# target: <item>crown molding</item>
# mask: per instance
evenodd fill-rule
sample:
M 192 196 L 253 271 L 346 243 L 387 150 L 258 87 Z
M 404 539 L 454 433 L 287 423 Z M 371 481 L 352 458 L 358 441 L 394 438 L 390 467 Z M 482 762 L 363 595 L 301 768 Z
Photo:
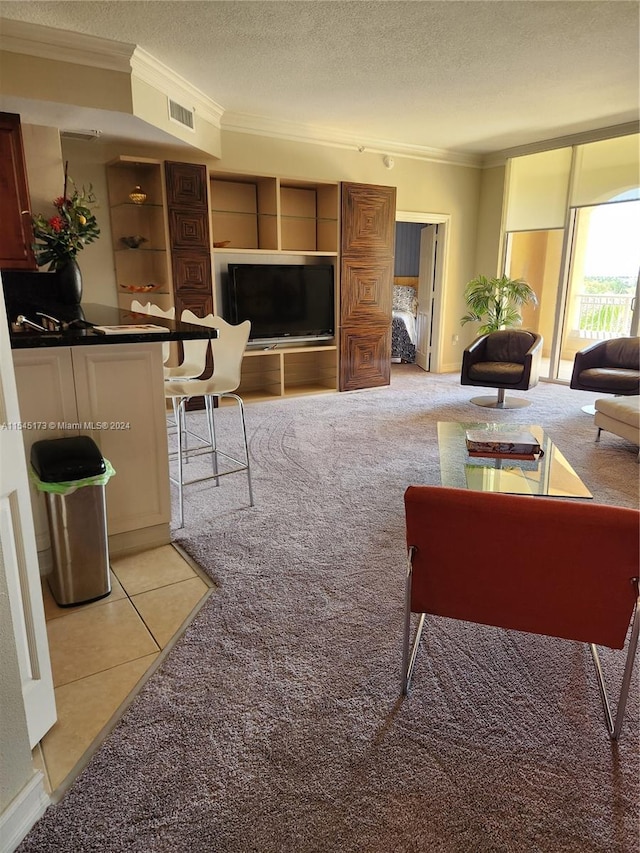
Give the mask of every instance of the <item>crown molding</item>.
M 580 145 L 633 134 L 640 133 L 640 121 L 635 121 L 618 125 L 605 127 L 528 144 L 493 153 L 484 157 L 483 168 L 505 165 L 508 159 L 560 148 Z
M 3 51 L 23 54 L 56 61 L 83 65 L 121 72 L 130 72 L 130 59 L 136 46 L 69 31 L 6 19 L 0 19 L 1 47 Z
M 59 29 L 0 18 L 0 33 L 2 37 L 2 50 L 47 59 L 133 74 L 138 78 L 186 106 L 191 106 L 198 115 L 219 129 L 221 116 L 224 111 L 222 107 L 164 64 L 137 45 L 119 42 Z
M 192 107 L 196 115 L 209 122 L 219 130 L 224 108 L 210 98 L 178 74 L 140 47 L 136 46 L 130 61 L 131 71 L 138 78 L 154 88 L 163 92 L 176 101 L 186 107 Z
M 287 140 L 356 150 L 362 152 L 393 155 L 399 157 L 476 168 L 483 167 L 483 156 L 404 143 L 394 141 L 364 137 L 298 123 L 271 119 L 264 117 L 238 113 L 225 112 L 222 122 L 222 131 L 243 133 Z

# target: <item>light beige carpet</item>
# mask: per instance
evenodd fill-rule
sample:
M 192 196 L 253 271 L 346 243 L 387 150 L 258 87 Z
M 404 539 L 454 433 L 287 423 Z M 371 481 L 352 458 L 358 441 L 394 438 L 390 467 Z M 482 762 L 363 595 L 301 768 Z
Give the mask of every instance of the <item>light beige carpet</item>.
M 195 853 L 386 853 L 402 851 L 546 851 L 628 853 L 638 850 L 638 725 L 637 676 L 621 742 L 613 746 L 607 735 L 588 649 L 577 644 L 439 619 L 426 630 L 409 698 L 398 700 L 405 556 L 402 493 L 410 483 L 438 484 L 437 420 L 493 420 L 542 424 L 602 504 L 638 505 L 637 448 L 609 434 L 597 445 L 592 419 L 579 408 L 595 396 L 544 383 L 529 392 L 531 408 L 498 412 L 474 408 L 455 376 L 430 377 L 412 366 L 397 366 L 390 388 L 252 405 L 247 409 L 257 506 L 248 509 L 246 479 L 242 474 L 188 490 L 185 528 L 175 536 L 220 586 L 62 802 L 50 808 L 19 849 L 23 852 L 184 851 Z M 515 564 L 521 546 L 497 527 L 478 545 Z M 620 683 L 621 653 L 604 651 L 603 660 L 614 691 Z M 219 430 L 224 438 L 226 411 L 221 412 Z

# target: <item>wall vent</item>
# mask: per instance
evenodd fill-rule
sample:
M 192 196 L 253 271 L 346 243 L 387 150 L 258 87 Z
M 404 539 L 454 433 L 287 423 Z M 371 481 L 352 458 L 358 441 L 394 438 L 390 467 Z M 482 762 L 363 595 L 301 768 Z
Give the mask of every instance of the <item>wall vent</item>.
M 72 139 L 84 141 L 93 141 L 99 139 L 103 132 L 99 130 L 66 130 L 62 129 L 60 132 L 61 137 L 68 139 Z
M 194 111 L 183 106 L 169 98 L 168 102 L 169 106 L 169 115 L 170 119 L 193 131 L 195 130 L 194 123 Z

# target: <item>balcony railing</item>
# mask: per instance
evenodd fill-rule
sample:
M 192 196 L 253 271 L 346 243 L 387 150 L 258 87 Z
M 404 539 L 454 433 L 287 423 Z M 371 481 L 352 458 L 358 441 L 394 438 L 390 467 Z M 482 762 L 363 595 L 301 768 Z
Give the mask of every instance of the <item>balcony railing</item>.
M 579 303 L 577 336 L 586 338 L 603 339 L 625 336 L 630 332 L 632 316 L 633 296 L 629 295 L 582 295 L 577 298 Z

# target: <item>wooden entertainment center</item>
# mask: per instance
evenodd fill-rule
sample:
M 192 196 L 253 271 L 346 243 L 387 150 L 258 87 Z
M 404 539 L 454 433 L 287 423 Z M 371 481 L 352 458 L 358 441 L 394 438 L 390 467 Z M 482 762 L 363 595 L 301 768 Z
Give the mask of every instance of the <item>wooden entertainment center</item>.
M 119 305 L 127 309 L 134 298 L 142 302 L 150 301 L 165 309 L 175 305 L 177 317 L 187 307 L 200 316 L 223 313 L 222 281 L 229 263 L 300 264 L 331 264 L 334 268 L 337 335 L 330 341 L 291 346 L 284 343 L 262 348 L 250 347 L 245 354 L 240 395 L 250 400 L 388 385 L 390 372 L 391 294 L 395 225 L 395 188 L 356 184 L 295 180 L 281 177 L 209 172 L 205 166 L 122 156 L 106 165 Z M 146 238 L 139 248 L 129 249 L 120 238 L 135 235 Z M 136 203 L 129 195 L 136 185 L 147 195 L 143 203 Z M 153 290 L 132 293 L 131 288 L 157 284 Z

